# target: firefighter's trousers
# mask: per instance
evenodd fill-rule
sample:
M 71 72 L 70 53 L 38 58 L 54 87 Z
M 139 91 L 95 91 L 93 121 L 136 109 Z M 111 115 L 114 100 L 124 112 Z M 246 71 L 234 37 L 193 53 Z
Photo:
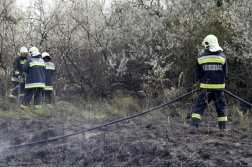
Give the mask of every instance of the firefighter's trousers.
M 9 97 L 9 101 L 12 103 L 15 102 L 16 98 L 17 100 L 19 86 L 19 82 L 15 82 L 13 81 L 14 88 L 11 93 Z M 24 96 L 25 86 L 25 85 L 22 81 L 20 84 L 20 95 L 18 96 L 23 97 Z
M 53 90 L 43 90 L 43 95 L 42 95 L 44 99 L 44 102 L 49 105 L 50 104 L 54 101 L 53 100 L 52 94 Z
M 25 93 L 23 98 L 22 101 L 21 108 L 27 108 L 31 100 L 33 95 L 34 95 L 34 102 L 35 108 L 41 108 L 42 94 L 43 88 L 27 88 L 26 90 L 25 88 Z
M 204 111 L 208 105 L 211 101 L 212 100 L 214 101 L 217 114 L 218 118 L 218 125 L 220 129 L 226 129 L 227 115 L 226 102 L 224 94 L 224 91 L 211 91 L 203 89 L 202 88 L 199 92 L 198 100 L 192 114 L 191 125 L 198 125 L 204 112 Z

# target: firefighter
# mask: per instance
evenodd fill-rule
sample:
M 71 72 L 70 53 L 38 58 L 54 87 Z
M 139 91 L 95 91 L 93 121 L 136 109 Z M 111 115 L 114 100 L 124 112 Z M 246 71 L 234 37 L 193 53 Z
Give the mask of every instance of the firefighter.
M 19 85 L 19 82 L 23 73 L 23 66 L 25 63 L 27 59 L 27 55 L 28 51 L 26 47 L 21 47 L 19 51 L 18 55 L 13 61 L 13 69 L 11 79 L 13 83 L 14 87 L 14 88 L 11 93 L 9 97 L 9 101 L 13 104 L 16 99 L 18 94 Z M 18 96 L 24 96 L 24 80 L 21 80 L 20 89 L 21 94 Z
M 197 57 L 195 65 L 195 74 L 198 79 L 200 79 L 200 89 L 199 93 L 198 100 L 192 114 L 191 124 L 190 126 L 189 133 L 195 133 L 196 129 L 197 129 L 201 119 L 204 111 L 209 103 L 213 100 L 214 101 L 217 114 L 218 118 L 218 126 L 221 132 L 226 131 L 227 117 L 227 112 L 225 96 L 224 97 L 225 82 L 227 75 L 228 70 L 226 57 L 219 52 L 224 50 L 219 46 L 217 37 L 213 35 L 208 35 L 203 41 L 203 45 L 206 49 L 204 53 Z
M 50 62 L 51 58 L 51 57 L 47 52 L 43 52 L 45 53 L 42 53 L 42 58 L 45 62 L 45 87 L 43 91 L 43 95 L 42 95 L 44 98 L 46 102 L 48 107 L 52 108 L 52 104 L 51 106 L 52 100 L 53 84 L 53 74 L 55 71 L 55 67 L 54 63 Z
M 41 57 L 41 54 L 38 49 L 39 48 L 33 47 L 29 49 L 29 54 L 31 57 L 31 58 L 27 60 L 23 67 L 23 71 L 27 73 L 25 87 L 25 92 L 24 96 L 22 100 L 21 108 L 26 109 L 24 108 L 28 108 L 29 103 L 31 100 L 34 93 L 34 102 L 35 108 L 41 108 L 42 92 L 45 87 L 45 65 L 44 61 Z

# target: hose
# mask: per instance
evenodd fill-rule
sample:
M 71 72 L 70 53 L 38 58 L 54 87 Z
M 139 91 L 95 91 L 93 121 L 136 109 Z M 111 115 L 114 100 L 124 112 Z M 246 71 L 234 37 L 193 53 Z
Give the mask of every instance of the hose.
M 80 131 L 70 134 L 53 138 L 52 138 L 45 140 L 34 142 L 28 143 L 17 145 L 11 146 L 6 148 L 15 148 L 20 147 L 33 145 L 38 144 L 54 141 L 64 138 L 79 134 L 84 132 L 89 131 L 100 128 L 104 126 L 110 125 L 116 123 L 129 119 L 145 114 L 149 112 L 160 108 L 164 106 L 172 103 L 180 99 L 196 92 L 200 90 L 200 88 L 199 88 L 177 98 L 168 102 L 153 108 L 137 114 L 127 117 L 110 122 L 94 127 Z

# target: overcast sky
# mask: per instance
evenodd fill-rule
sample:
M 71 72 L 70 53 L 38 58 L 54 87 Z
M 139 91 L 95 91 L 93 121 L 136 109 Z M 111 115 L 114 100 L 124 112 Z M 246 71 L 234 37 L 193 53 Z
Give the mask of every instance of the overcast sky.
M 27 8 L 32 0 L 16 0 L 16 5 L 17 3 L 18 7 L 22 9 L 23 8 Z M 52 4 L 53 2 L 53 0 L 44 0 L 44 2 L 46 2 L 48 4 Z
M 29 7 L 30 3 L 35 1 L 37 0 L 16 0 L 16 4 L 18 7 L 19 8 L 25 10 L 26 10 L 27 7 Z M 55 0 L 43 0 L 43 1 L 45 4 L 45 10 L 48 9 L 48 6 L 54 3 Z M 111 8 L 110 7 L 111 0 L 105 0 L 105 6 L 103 7 L 107 8 Z M 99 0 L 102 2 L 104 2 L 104 0 Z
M 28 5 L 26 4 L 29 4 L 29 0 L 16 0 L 16 5 L 17 3 L 18 7 L 22 8 L 20 7 L 27 7 Z

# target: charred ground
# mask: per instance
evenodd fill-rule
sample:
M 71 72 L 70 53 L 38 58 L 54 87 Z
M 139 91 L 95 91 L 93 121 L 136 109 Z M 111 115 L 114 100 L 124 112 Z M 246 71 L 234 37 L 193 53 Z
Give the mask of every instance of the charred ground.
M 63 117 L 33 119 L 19 119 L 1 118 L 1 143 L 0 166 L 84 166 L 93 167 L 102 166 L 106 167 L 111 166 L 143 166 L 147 167 L 178 166 L 196 166 L 200 167 L 219 166 L 252 166 L 252 142 L 250 134 L 247 134 L 240 122 L 231 120 L 228 122 L 229 128 L 229 132 L 224 134 L 217 132 L 216 118 L 212 116 L 204 117 L 197 133 L 193 135 L 185 133 L 188 128 L 190 119 L 182 121 L 176 117 L 166 118 L 158 118 L 145 120 L 140 117 L 124 121 L 92 131 L 80 134 L 52 142 L 23 147 L 8 149 L 9 146 L 43 140 L 62 135 L 68 134 L 98 125 L 118 118 L 111 118 L 107 120 L 100 121 L 96 120 L 77 120 L 63 119 Z

